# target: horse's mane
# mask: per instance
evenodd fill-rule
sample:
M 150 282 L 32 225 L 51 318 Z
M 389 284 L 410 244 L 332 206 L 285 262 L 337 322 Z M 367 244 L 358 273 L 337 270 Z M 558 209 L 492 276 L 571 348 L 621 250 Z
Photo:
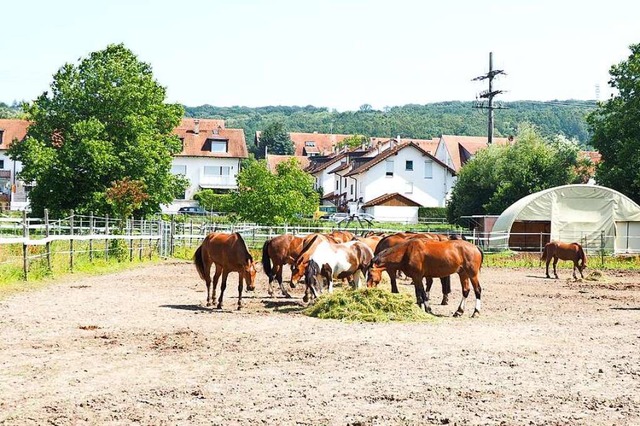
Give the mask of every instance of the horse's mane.
M 300 252 L 300 253 L 299 257 L 303 255 L 313 244 L 317 239 L 320 236 L 316 235 L 311 239 L 311 240 L 304 245 Z
M 235 232 L 234 234 L 238 237 L 239 240 L 242 244 L 245 249 L 245 253 L 248 257 L 251 262 L 255 261 L 254 260 L 249 250 L 247 245 L 242 236 L 239 232 Z

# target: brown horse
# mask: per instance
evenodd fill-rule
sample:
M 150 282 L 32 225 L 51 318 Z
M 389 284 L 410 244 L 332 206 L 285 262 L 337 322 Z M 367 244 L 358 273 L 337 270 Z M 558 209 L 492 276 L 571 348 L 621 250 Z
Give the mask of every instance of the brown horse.
M 440 241 L 421 239 L 410 239 L 404 243 L 388 248 L 375 256 L 369 269 L 367 283 L 368 287 L 376 286 L 381 279 L 381 273 L 385 270 L 401 270 L 412 279 L 414 285 L 417 304 L 429 312 L 429 293 L 425 289 L 422 283 L 423 278 L 447 276 L 455 273 L 459 274 L 462 290 L 462 300 L 454 316 L 461 316 L 464 312 L 466 301 L 470 290 L 469 281 L 472 284 L 476 299 L 476 303 L 473 317 L 479 316 L 481 304 L 481 288 L 478 276 L 482 263 L 483 255 L 479 248 L 465 240 L 454 240 Z
M 303 300 L 307 302 L 310 292 L 315 298 L 322 290 L 324 281 L 328 281 L 329 293 L 333 291 L 333 278 L 344 279 L 353 278 L 355 288 L 359 288 L 360 278 L 358 271 L 364 276 L 367 269 L 373 257 L 373 252 L 364 243 L 357 241 L 352 241 L 337 244 L 326 240 L 322 240 L 320 236 L 316 236 L 307 243 L 292 268 L 292 280 L 297 280 L 304 276 L 307 289 Z
M 290 298 L 290 295 L 283 285 L 283 267 L 287 264 L 292 265 L 301 252 L 304 238 L 288 234 L 278 236 L 266 241 L 263 246 L 262 253 L 262 261 L 263 269 L 268 278 L 268 294 L 273 297 L 273 292 L 272 281 L 277 280 L 281 291 L 285 297 Z M 294 281 L 290 281 L 290 287 L 295 288 Z M 271 264 L 273 262 L 273 269 Z
M 562 260 L 569 260 L 573 261 L 573 278 L 577 280 L 576 269 L 580 272 L 581 277 L 584 278 L 582 270 L 586 267 L 586 256 L 581 245 L 577 243 L 566 243 L 559 241 L 551 241 L 545 245 L 540 261 L 546 260 L 546 278 L 551 278 L 549 274 L 549 264 L 552 258 L 553 260 L 553 271 L 556 279 L 558 279 L 556 268 L 559 259 Z
M 335 242 L 338 243 L 345 243 L 354 239 L 355 235 L 352 233 L 348 231 L 344 230 L 335 230 L 327 234 L 324 234 Z
M 447 235 L 442 234 L 420 233 L 404 233 L 401 232 L 387 236 L 380 240 L 374 251 L 375 256 L 384 250 L 391 247 L 405 242 L 411 239 L 419 239 L 445 241 L 449 239 Z M 442 298 L 441 305 L 447 305 L 451 289 L 450 276 L 446 276 L 444 277 L 440 277 L 443 297 Z M 386 270 L 390 278 L 392 293 L 398 293 L 397 280 L 397 271 L 390 269 Z M 430 289 L 434 278 L 427 278 L 427 285 Z
M 223 297 L 226 286 L 228 274 L 232 272 L 238 272 L 239 276 L 238 293 L 238 311 L 242 306 L 243 279 L 247 284 L 247 290 L 252 292 L 255 288 L 255 279 L 256 271 L 253 259 L 240 233 L 227 234 L 214 232 L 209 234 L 194 254 L 194 263 L 201 278 L 206 281 L 207 295 L 206 306 L 211 306 L 216 296 L 216 290 L 218 279 L 222 274 L 221 292 L 216 309 L 222 309 Z M 211 265 L 216 264 L 215 274 L 213 278 L 213 292 L 211 292 Z

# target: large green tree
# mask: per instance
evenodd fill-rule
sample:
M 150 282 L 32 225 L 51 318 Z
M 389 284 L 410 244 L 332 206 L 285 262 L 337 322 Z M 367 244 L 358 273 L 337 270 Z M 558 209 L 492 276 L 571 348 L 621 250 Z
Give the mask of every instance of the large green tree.
M 54 76 L 50 91 L 42 94 L 32 103 L 24 107 L 31 123 L 26 140 L 10 148 L 11 157 L 22 162 L 21 180 L 35 184 L 29 196 L 33 215 L 41 215 L 47 207 L 53 216 L 64 215 L 70 208 L 82 213 L 114 213 L 113 205 L 108 202 L 106 194 L 112 183 L 127 179 L 140 182 L 147 195 L 135 214 L 150 214 L 160 210 L 160 205 L 172 201 L 177 182 L 170 172 L 172 155 L 180 151 L 180 141 L 172 132 L 184 114 L 181 105 L 165 103 L 166 91 L 153 77 L 151 68 L 120 43 L 90 54 L 76 65 L 66 63 Z
M 598 183 L 617 190 L 631 198 L 636 202 L 640 202 L 640 50 L 640 44 L 630 45 L 631 53 L 627 59 L 611 67 L 609 85 L 617 91 L 617 95 L 606 101 L 599 104 L 597 109 L 588 116 L 588 122 L 593 132 L 591 143 L 600 153 L 602 157 L 597 169 L 596 176 Z
M 475 157 L 462 167 L 447 207 L 447 217 L 452 222 L 460 222 L 460 217 L 477 214 L 498 214 L 520 198 L 547 188 L 579 182 L 580 177 L 576 171 L 584 164 L 578 158 L 579 144 L 562 137 L 557 137 L 550 141 L 545 141 L 532 126 L 524 125 L 520 130 L 513 145 L 493 145 L 478 152 Z
M 239 187 L 238 191 L 233 195 L 232 202 L 234 211 L 243 219 L 262 224 L 281 224 L 298 220 L 302 216 L 311 216 L 317 208 L 319 203 L 319 195 L 313 187 L 314 181 L 312 176 L 302 170 L 295 158 L 277 165 L 275 174 L 270 172 L 264 160 L 255 160 L 247 162 L 246 166 L 240 171 L 237 178 Z
M 294 146 L 282 121 L 275 121 L 266 125 L 264 129 L 261 133 L 259 143 L 255 151 L 256 158 L 265 158 L 265 147 L 269 154 L 288 155 L 292 155 L 294 152 Z

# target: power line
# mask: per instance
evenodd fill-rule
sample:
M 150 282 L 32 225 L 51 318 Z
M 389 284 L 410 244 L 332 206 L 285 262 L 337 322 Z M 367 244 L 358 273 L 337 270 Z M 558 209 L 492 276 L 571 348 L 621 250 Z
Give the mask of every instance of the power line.
M 505 107 L 494 105 L 493 101 L 494 97 L 505 92 L 501 90 L 493 90 L 493 79 L 500 75 L 507 75 L 503 70 L 493 70 L 492 51 L 489 54 L 489 73 L 473 78 L 472 81 L 480 81 L 488 79 L 489 85 L 489 89 L 478 94 L 480 98 L 486 98 L 488 101 L 486 105 L 484 102 L 476 102 L 475 108 L 488 109 L 488 144 L 491 144 L 493 140 L 494 126 L 494 109 L 502 109 Z

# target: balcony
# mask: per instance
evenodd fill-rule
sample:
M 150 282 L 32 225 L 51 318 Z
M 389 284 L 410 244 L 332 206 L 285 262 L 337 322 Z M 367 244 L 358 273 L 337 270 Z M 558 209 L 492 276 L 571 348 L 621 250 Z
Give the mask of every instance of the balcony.
M 202 175 L 200 178 L 199 186 L 203 188 L 217 188 L 228 189 L 237 188 L 237 182 L 235 176 L 229 175 L 212 176 Z

